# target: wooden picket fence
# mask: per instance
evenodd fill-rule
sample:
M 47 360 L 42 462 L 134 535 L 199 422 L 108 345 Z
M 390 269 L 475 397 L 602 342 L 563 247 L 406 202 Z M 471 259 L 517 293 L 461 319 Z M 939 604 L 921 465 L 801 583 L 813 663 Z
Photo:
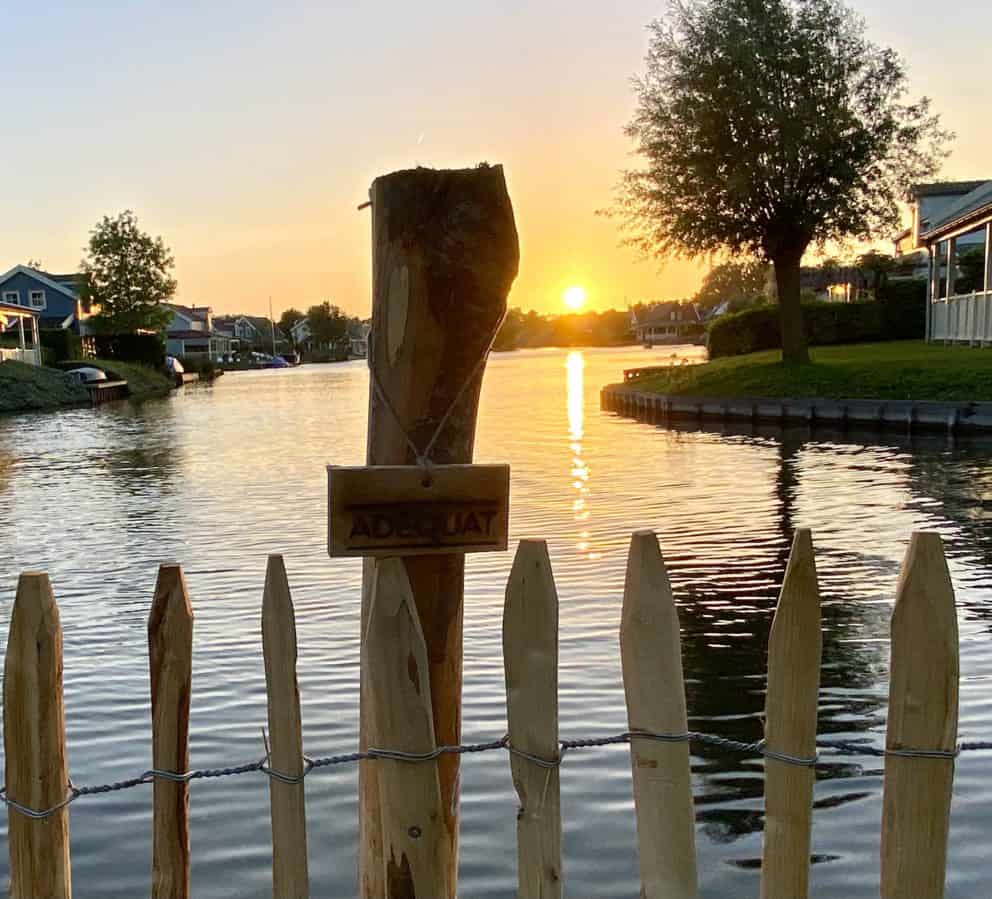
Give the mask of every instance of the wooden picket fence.
M 882 899 L 942 897 L 957 727 L 958 647 L 954 597 L 940 539 L 935 534 L 914 534 L 902 568 L 892 619 L 891 674 L 881 838 Z M 688 899 L 697 895 L 694 813 L 686 709 L 677 611 L 655 534 L 645 531 L 633 535 L 626 574 L 620 643 L 628 716 L 642 894 L 649 899 Z M 503 636 L 512 778 L 521 803 L 517 818 L 519 897 L 558 897 L 563 890 L 557 698 L 558 656 L 558 598 L 545 542 L 524 540 L 519 546 L 506 589 Z M 810 533 L 797 531 L 770 636 L 765 732 L 765 818 L 761 892 L 762 899 L 800 899 L 807 896 L 821 643 L 818 585 Z M 4 669 L 4 737 L 8 797 L 33 810 L 50 809 L 66 799 L 69 789 L 62 691 L 62 636 L 58 610 L 46 574 L 24 573 L 18 582 Z M 274 896 L 281 899 L 309 896 L 300 706 L 296 674 L 296 633 L 292 601 L 281 556 L 271 556 L 262 601 L 262 633 L 268 697 L 269 767 L 285 778 L 270 777 Z M 375 745 L 408 753 L 432 753 L 435 743 L 425 644 L 404 564 L 394 558 L 377 563 L 366 640 Z M 449 843 L 444 836 L 437 761 L 378 759 L 384 857 L 405 870 L 398 896 L 448 898 Z M 180 566 L 164 565 L 160 570 L 149 620 L 153 763 L 160 772 L 187 772 L 193 614 Z M 11 895 L 17 899 L 71 897 L 67 805 L 38 820 L 10 810 L 9 833 Z M 153 796 L 152 897 L 190 896 L 189 783 L 156 777 Z M 669 740 L 635 736 L 636 732 L 672 736 Z

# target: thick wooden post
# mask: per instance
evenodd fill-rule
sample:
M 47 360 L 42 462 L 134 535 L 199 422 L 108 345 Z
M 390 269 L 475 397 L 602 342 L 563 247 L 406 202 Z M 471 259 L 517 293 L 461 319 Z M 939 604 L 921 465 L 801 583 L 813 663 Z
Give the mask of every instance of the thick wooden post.
M 936 533 L 914 533 L 901 572 L 891 626 L 890 690 L 886 742 L 887 751 L 954 751 L 957 742 L 959 661 L 957 620 L 953 590 L 940 538 Z M 941 899 L 944 894 L 946 855 L 954 764 L 953 758 L 908 757 L 890 754 L 885 762 L 881 854 L 881 899 Z
M 371 736 L 378 747 L 414 754 L 432 753 L 436 747 L 428 679 L 428 663 L 426 647 L 405 569 L 400 559 L 388 558 L 376 565 L 368 629 L 369 676 L 367 686 L 372 702 Z M 445 830 L 437 761 L 406 761 L 379 758 L 373 762 L 377 767 L 383 842 L 383 872 L 386 899 L 452 899 L 456 894 L 449 884 L 451 845 Z
M 507 294 L 516 275 L 519 255 L 517 233 L 501 166 L 483 166 L 468 170 L 440 171 L 421 169 L 397 172 L 374 180 L 371 189 L 373 252 L 373 300 L 370 357 L 371 375 L 367 462 L 371 464 L 413 464 L 416 459 L 404 436 L 405 432 L 422 452 L 459 392 L 468 384 L 433 448 L 434 463 L 471 462 L 483 369 L 478 367 L 505 312 Z M 461 730 L 463 555 L 441 555 L 405 560 L 427 647 L 436 739 L 445 745 L 459 742 Z M 363 763 L 360 772 L 360 894 L 367 899 L 383 897 L 381 826 L 375 763 Z M 439 764 L 445 831 L 450 843 L 448 884 L 453 892 L 457 870 L 458 756 L 446 755 Z M 366 650 L 363 645 L 360 743 L 367 747 L 369 720 Z M 366 559 L 363 579 L 362 632 L 366 633 L 374 562 Z
M 506 589 L 503 628 L 503 646 L 507 699 L 508 736 L 511 747 L 547 761 L 559 758 L 558 729 L 558 598 L 546 545 L 544 540 L 523 540 L 519 544 Z M 559 770 L 513 754 L 510 759 L 513 781 L 520 803 L 517 816 L 518 867 L 518 899 L 556 899 L 562 895 L 560 791 Z
M 26 572 L 19 579 L 11 620 L 4 667 L 3 699 L 4 741 L 7 795 L 18 803 L 35 810 L 50 809 L 67 798 L 69 782 L 67 766 L 62 677 L 63 669 L 63 645 L 59 614 L 46 573 Z M 33 820 L 12 809 L 9 813 L 10 899 L 34 899 L 40 897 L 71 899 L 68 811 L 67 806 L 44 819 Z
M 640 530 L 632 536 L 626 574 L 620 636 L 622 666 L 628 714 L 629 729 L 672 734 L 687 733 L 687 716 L 682 665 L 679 621 L 670 585 L 655 533 Z M 632 738 L 630 746 L 643 899 L 696 899 L 697 881 L 694 817 L 688 742 L 669 742 Z
M 181 567 L 177 564 L 160 565 L 153 603 L 148 622 L 151 692 L 153 767 L 158 770 L 181 773 L 189 769 L 188 740 L 191 680 L 193 615 Z M 153 790 L 153 850 L 152 899 L 187 899 L 190 895 L 189 784 L 160 779 L 155 780 Z
M 807 760 L 815 756 L 819 681 L 822 645 L 819 595 L 811 535 L 809 529 L 797 529 L 769 638 L 765 736 L 767 751 Z M 765 808 L 764 849 L 761 873 L 761 899 L 805 899 L 808 893 L 814 769 L 766 756 L 765 765 Z
M 294 610 L 282 555 L 269 555 L 262 605 L 262 633 L 268 704 L 269 746 L 269 767 L 291 777 L 301 777 L 304 771 L 300 702 L 296 670 L 297 642 Z M 273 851 L 273 899 L 305 899 L 309 896 L 305 807 L 305 788 L 303 783 L 289 784 L 270 777 L 270 803 Z

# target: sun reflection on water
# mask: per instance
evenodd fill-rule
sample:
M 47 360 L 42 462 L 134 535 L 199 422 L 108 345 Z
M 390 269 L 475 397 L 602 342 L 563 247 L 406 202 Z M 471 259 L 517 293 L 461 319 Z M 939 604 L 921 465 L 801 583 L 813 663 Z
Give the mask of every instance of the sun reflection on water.
M 586 498 L 589 490 L 588 485 L 590 470 L 583 457 L 584 415 L 584 374 L 585 362 L 581 351 L 571 351 L 566 358 L 567 384 L 567 410 L 570 442 L 569 446 L 572 453 L 570 474 L 573 488 L 577 494 L 572 505 L 575 522 L 586 523 L 590 516 Z M 591 533 L 585 524 L 578 534 L 577 550 L 586 554 L 589 559 L 597 558 L 598 554 L 591 551 Z

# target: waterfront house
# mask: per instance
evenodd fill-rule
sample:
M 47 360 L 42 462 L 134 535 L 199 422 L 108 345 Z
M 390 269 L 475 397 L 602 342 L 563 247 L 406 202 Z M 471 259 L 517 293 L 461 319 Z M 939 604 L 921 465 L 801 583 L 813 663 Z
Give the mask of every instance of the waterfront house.
M 693 339 L 702 333 L 702 322 L 696 304 L 671 301 L 638 306 L 631 310 L 630 328 L 635 334 L 638 341 L 648 347 L 658 344 L 674 344 Z
M 870 274 L 855 266 L 828 265 L 803 267 L 800 271 L 800 291 L 818 301 L 848 303 L 871 298 L 870 292 L 875 286 Z
M 291 339 L 294 346 L 300 349 L 309 349 L 312 336 L 312 331 L 308 319 L 305 317 L 297 321 L 290 330 Z
M 215 330 L 211 307 L 188 306 L 172 303 L 166 303 L 162 305 L 172 313 L 172 318 L 168 324 L 166 332 L 166 350 L 169 355 L 181 357 L 206 357 L 214 359 L 231 354 L 231 339 L 228 333 Z
M 81 274 L 53 274 L 24 265 L 18 265 L 0 276 L 0 302 L 7 306 L 27 308 L 34 314 L 41 329 L 68 329 L 79 335 L 86 334 L 85 320 L 89 314 L 83 308 L 80 296 Z
M 974 345 L 992 345 L 992 180 L 917 185 L 911 193 L 912 223 L 895 240 L 896 257 L 901 261 L 920 256 L 926 265 L 927 297 L 926 336 L 929 341 L 958 342 Z
M 34 365 L 41 365 L 40 339 L 39 322 L 41 311 L 0 300 L 0 362 L 11 360 L 23 362 Z
M 350 356 L 353 358 L 367 358 L 368 354 L 368 342 L 371 329 L 371 322 L 366 322 L 357 321 L 350 324 L 348 328 L 348 337 L 350 344 Z

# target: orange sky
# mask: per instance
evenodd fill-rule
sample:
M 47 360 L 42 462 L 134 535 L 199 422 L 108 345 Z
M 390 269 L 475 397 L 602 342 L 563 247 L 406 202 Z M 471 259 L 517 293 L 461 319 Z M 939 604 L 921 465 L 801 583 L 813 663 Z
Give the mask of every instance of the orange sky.
M 8 22 L 18 33 L 41 35 L 60 66 L 38 67 L 37 47 L 12 46 L 5 57 L 7 82 L 27 85 L 10 98 L 0 159 L 7 174 L 0 222 L 3 269 L 36 257 L 52 272 L 76 268 L 90 227 L 103 215 L 133 207 L 146 231 L 162 235 L 176 254 L 180 301 L 264 315 L 271 294 L 276 312 L 329 299 L 355 315 L 369 312 L 369 213 L 356 211 L 375 175 L 418 164 L 442 167 L 500 162 L 505 166 L 521 239 L 521 270 L 509 302 L 528 310 L 561 311 L 561 291 L 572 283 L 586 287 L 591 308 L 622 307 L 626 300 L 681 298 L 693 293 L 706 267 L 685 262 L 659 267 L 619 247 L 615 223 L 594 214 L 608 202 L 620 169 L 631 162 L 622 128 L 633 108 L 628 79 L 640 71 L 646 44 L 644 25 L 663 8 L 645 0 L 607 6 L 585 0 L 507 3 L 483 7 L 443 0 L 414 5 L 389 0 L 366 5 L 244 0 L 234 13 L 213 4 L 139 11 L 122 0 L 48 16 L 39 5 L 15 0 Z M 915 92 L 927 91 L 959 137 L 946 176 L 992 177 L 987 151 L 992 133 L 983 83 L 969 69 L 992 26 L 990 7 L 962 0 L 969 27 L 946 33 L 892 0 L 857 4 L 872 25 L 872 38 L 898 48 L 909 61 Z

